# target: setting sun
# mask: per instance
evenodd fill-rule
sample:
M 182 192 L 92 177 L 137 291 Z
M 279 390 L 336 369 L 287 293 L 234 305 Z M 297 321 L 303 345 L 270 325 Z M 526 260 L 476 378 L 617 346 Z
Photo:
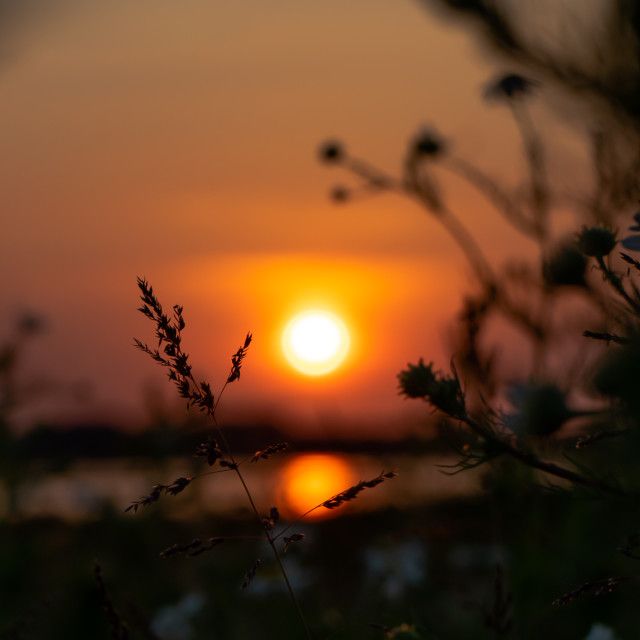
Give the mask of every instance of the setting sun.
M 298 371 L 308 376 L 320 376 L 334 371 L 344 360 L 349 350 L 350 338 L 346 325 L 339 317 L 327 311 L 313 310 L 301 313 L 293 318 L 286 327 L 282 335 L 282 348 L 289 363 Z

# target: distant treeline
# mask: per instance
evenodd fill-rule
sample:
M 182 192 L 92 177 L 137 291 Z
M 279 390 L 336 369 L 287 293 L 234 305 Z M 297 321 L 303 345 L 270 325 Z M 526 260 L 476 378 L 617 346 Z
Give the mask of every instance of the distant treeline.
M 49 459 L 70 460 L 81 458 L 141 457 L 145 458 L 183 456 L 193 452 L 197 443 L 207 438 L 208 432 L 201 428 L 167 427 L 148 429 L 141 431 L 127 431 L 112 425 L 96 424 L 81 424 L 65 428 L 57 426 L 40 426 L 13 440 L 11 448 L 12 455 L 29 459 Z M 387 453 L 391 452 L 428 453 L 444 450 L 440 440 L 428 440 L 411 438 L 399 441 L 321 439 L 297 440 L 294 451 L 329 451 L 349 453 Z M 228 439 L 236 452 L 251 453 L 264 447 L 265 443 L 287 441 L 287 435 L 277 428 L 269 425 L 236 425 L 228 428 Z

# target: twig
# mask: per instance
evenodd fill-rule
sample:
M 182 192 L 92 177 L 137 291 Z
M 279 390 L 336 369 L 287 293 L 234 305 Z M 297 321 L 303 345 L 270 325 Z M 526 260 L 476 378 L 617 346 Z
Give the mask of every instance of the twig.
M 627 497 L 628 493 L 615 486 L 596 478 L 591 478 L 550 462 L 542 460 L 533 453 L 519 448 L 504 438 L 500 438 L 483 427 L 466 414 L 460 418 L 466 424 L 477 434 L 486 439 L 490 439 L 506 454 L 530 467 L 559 478 L 570 481 L 574 484 L 597 490 L 609 495 L 617 497 Z
M 602 256 L 597 256 L 596 259 L 599 267 L 606 279 L 612 286 L 615 290 L 627 303 L 635 312 L 640 312 L 640 303 L 629 295 L 625 289 L 620 277 L 607 266 Z

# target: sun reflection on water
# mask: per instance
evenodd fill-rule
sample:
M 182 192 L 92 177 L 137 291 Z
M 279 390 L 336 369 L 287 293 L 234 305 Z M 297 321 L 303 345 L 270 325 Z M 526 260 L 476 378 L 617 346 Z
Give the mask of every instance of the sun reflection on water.
M 356 475 L 352 467 L 343 457 L 332 454 L 324 453 L 320 454 L 306 454 L 300 455 L 290 461 L 284 468 L 281 474 L 279 485 L 280 502 L 283 508 L 283 512 L 286 517 L 295 517 L 345 489 L 357 482 Z M 310 513 L 309 518 L 320 518 L 338 515 L 337 511 L 332 511 L 322 508 Z

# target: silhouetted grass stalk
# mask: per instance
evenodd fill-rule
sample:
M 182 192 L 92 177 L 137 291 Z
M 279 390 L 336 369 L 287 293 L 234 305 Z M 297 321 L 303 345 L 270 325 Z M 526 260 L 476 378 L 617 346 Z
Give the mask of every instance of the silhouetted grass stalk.
M 244 345 L 240 347 L 232 359 L 232 365 L 226 380 L 215 398 L 208 384 L 204 382 L 198 383 L 188 362 L 188 355 L 181 350 L 181 332 L 185 325 L 182 315 L 182 307 L 174 306 L 174 319 L 172 320 L 165 314 L 150 285 L 142 278 L 137 278 L 143 304 L 139 311 L 156 323 L 156 335 L 159 341 L 158 349 L 151 349 L 143 342 L 136 340 L 136 346 L 149 355 L 157 362 L 169 369 L 169 379 L 176 384 L 181 396 L 187 399 L 188 403 L 199 407 L 212 422 L 214 429 L 222 444 L 226 458 L 226 467 L 218 471 L 233 471 L 241 484 L 251 509 L 257 520 L 270 547 L 286 586 L 289 595 L 308 639 L 313 637 L 272 536 L 256 505 L 254 498 L 240 467 L 240 463 L 235 459 L 225 434 L 218 422 L 217 411 L 220 401 L 229 384 L 239 379 L 241 366 L 252 338 L 251 334 L 247 334 Z M 181 492 L 194 478 L 182 478 L 174 482 L 183 481 L 175 488 L 175 493 Z M 257 563 L 245 579 L 245 585 L 253 576 L 258 567 Z M 164 343 L 162 354 L 159 349 Z M 170 486 L 164 490 L 172 491 Z
M 232 377 L 233 367 L 226 381 L 217 395 L 217 398 L 212 408 L 207 410 L 207 414 L 212 421 L 215 429 L 225 448 L 225 452 L 232 464 L 231 470 L 236 474 L 242 486 L 249 503 L 252 511 L 264 533 L 265 538 L 269 544 L 286 586 L 287 590 L 308 638 L 313 637 L 300 604 L 297 598 L 279 553 L 275 545 L 274 540 L 266 526 L 264 526 L 262 517 L 256 505 L 252 494 L 246 480 L 243 475 L 240 469 L 240 464 L 235 460 L 227 439 L 218 422 L 216 411 L 224 392 L 229 384 L 228 380 Z M 196 388 L 199 389 L 199 385 L 191 374 L 190 379 Z

